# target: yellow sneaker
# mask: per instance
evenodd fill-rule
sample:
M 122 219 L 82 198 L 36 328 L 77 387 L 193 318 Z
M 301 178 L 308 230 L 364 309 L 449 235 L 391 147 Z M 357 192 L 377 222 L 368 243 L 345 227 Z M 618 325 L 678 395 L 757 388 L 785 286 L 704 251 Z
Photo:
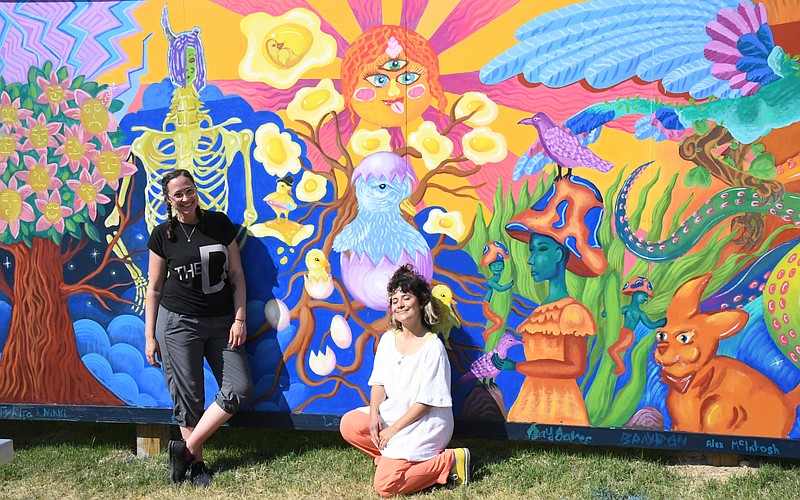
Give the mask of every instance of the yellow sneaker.
M 453 449 L 454 459 L 451 467 L 449 480 L 448 482 L 451 487 L 456 487 L 468 484 L 470 481 L 470 451 L 466 448 L 458 448 Z

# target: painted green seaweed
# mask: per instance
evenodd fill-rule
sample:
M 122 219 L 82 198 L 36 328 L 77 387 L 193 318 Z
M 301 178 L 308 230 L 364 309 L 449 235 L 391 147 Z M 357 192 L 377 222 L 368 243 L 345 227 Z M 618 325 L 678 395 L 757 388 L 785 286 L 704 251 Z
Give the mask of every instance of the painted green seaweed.
M 642 309 L 652 317 L 663 317 L 672 297 L 679 286 L 695 276 L 709 272 L 714 272 L 707 295 L 717 290 L 745 267 L 750 261 L 766 252 L 774 240 L 785 228 L 781 228 L 769 236 L 755 252 L 735 253 L 720 261 L 723 250 L 736 236 L 723 226 L 710 237 L 707 243 L 692 253 L 674 261 L 655 263 L 637 259 L 626 273 L 625 262 L 626 251 L 624 243 L 613 232 L 612 214 L 619 188 L 626 175 L 626 168 L 620 168 L 617 176 L 604 194 L 606 213 L 599 235 L 608 263 L 607 270 L 598 278 L 584 278 L 568 273 L 567 286 L 571 296 L 586 306 L 594 315 L 598 328 L 598 334 L 589 338 L 587 370 L 581 384 L 590 421 L 593 426 L 622 427 L 633 415 L 644 393 L 647 361 L 651 355 L 655 341 L 654 332 L 650 332 L 632 348 L 630 378 L 625 385 L 617 390 L 617 375 L 613 374 L 614 364 L 606 351 L 618 338 L 620 329 L 624 322 L 620 309 L 631 300 L 621 293 L 621 284 L 638 275 L 645 275 L 654 283 L 655 295 Z M 531 191 L 526 183 L 515 201 L 512 191 L 498 186 L 492 217 L 487 225 L 482 209 L 477 212 L 473 237 L 464 248 L 479 265 L 484 244 L 490 241 L 501 241 L 512 253 L 502 279 L 514 279 L 513 293 L 539 304 L 547 294 L 547 284 L 534 282 L 530 273 L 527 245 L 509 237 L 504 229 L 507 222 L 514 216 L 526 209 L 550 187 L 553 179 L 541 175 Z M 631 206 L 629 222 L 632 228 L 646 230 L 649 240 L 659 240 L 674 231 L 688 215 L 687 211 L 695 194 L 681 195 L 682 201 L 670 218 L 666 215 L 675 202 L 673 195 L 680 174 L 674 174 L 660 195 L 653 192 L 658 173 L 642 189 L 635 206 Z M 513 300 L 512 294 L 494 294 L 490 308 L 506 319 Z M 641 227 L 648 206 L 652 207 L 649 213 L 649 228 Z

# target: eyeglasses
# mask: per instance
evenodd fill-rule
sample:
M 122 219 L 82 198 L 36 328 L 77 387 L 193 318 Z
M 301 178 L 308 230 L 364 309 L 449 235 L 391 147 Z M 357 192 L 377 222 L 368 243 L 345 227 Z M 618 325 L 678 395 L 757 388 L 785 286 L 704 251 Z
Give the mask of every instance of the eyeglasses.
M 175 192 L 170 196 L 175 200 L 181 200 L 185 198 L 188 199 L 192 198 L 197 195 L 197 190 L 194 188 L 189 188 L 181 192 Z

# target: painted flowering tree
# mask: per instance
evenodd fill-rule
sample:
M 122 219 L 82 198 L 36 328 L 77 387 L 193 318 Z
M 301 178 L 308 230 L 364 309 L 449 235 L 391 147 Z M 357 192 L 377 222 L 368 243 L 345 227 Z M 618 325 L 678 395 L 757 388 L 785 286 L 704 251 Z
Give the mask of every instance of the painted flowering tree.
M 124 404 L 92 375 L 80 359 L 66 299 L 74 294 L 89 294 L 107 308 L 109 301 L 125 302 L 116 291 L 132 283 L 118 283 L 106 288 L 93 284 L 107 265 L 129 262 L 130 256 L 118 251 L 120 235 L 138 217 L 131 217 L 129 205 L 118 192 L 124 178 L 132 175 L 137 169 L 129 160 L 129 146 L 119 146 L 123 138 L 113 114 L 123 104 L 113 100 L 110 89 L 80 77 L 71 77 L 66 67 L 55 69 L 50 61 L 40 67 L 30 67 L 27 82 L 7 82 L 0 76 L 0 245 L 11 257 L 6 268 L 13 269 L 12 279 L 0 273 L 0 292 L 7 296 L 13 310 L 7 340 L 0 359 L 0 401 L 12 403 L 42 403 L 119 405 Z M 80 253 L 90 240 L 101 243 L 106 249 L 96 267 L 74 283 L 65 282 L 64 265 Z M 105 241 L 98 228 L 104 222 L 113 229 Z

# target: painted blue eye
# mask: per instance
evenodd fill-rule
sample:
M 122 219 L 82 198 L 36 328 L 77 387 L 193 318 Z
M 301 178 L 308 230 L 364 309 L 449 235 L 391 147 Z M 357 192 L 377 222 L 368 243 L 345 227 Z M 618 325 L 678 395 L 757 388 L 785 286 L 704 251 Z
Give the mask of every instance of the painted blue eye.
M 385 86 L 389 81 L 388 76 L 381 74 L 377 74 L 370 76 L 366 77 L 366 80 L 374 86 L 379 88 Z
M 399 59 L 395 59 L 386 62 L 381 68 L 390 71 L 397 71 L 401 69 L 407 65 L 407 61 Z
M 410 72 L 406 72 L 398 77 L 398 83 L 405 85 L 409 85 L 413 83 L 419 79 L 420 75 Z
M 384 183 L 380 183 L 378 187 L 382 190 L 386 188 L 388 186 Z

